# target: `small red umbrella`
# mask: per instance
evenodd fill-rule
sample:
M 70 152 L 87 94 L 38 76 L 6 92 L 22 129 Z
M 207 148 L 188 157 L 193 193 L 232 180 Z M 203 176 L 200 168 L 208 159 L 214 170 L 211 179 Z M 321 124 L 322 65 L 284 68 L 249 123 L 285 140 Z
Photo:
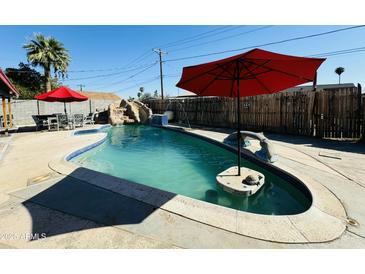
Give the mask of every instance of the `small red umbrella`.
M 66 109 L 66 102 L 76 102 L 85 101 L 89 98 L 85 96 L 78 93 L 67 87 L 63 86 L 61 86 L 61 87 L 51 91 L 35 96 L 35 99 L 48 102 L 64 102 L 64 108 L 65 114 L 67 114 Z
M 216 61 L 188 67 L 184 67 L 181 79 L 176 86 L 192 92 L 200 96 L 216 96 L 237 97 L 237 124 L 238 152 L 237 157 L 238 167 L 240 166 L 240 154 L 241 147 L 240 124 L 240 97 L 274 93 L 308 82 L 312 82 L 316 76 L 316 71 L 325 59 L 319 58 L 309 58 L 285 55 L 258 49 L 253 50 L 234 56 Z M 240 167 L 237 174 L 240 175 Z

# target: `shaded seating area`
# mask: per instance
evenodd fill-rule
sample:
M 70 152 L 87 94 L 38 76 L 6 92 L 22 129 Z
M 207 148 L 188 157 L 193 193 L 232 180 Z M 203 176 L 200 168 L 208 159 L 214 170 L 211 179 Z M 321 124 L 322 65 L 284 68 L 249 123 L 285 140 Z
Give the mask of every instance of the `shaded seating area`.
M 68 115 L 66 108 L 66 103 L 85 101 L 89 99 L 85 96 L 80 94 L 65 86 L 61 87 L 56 89 L 39 95 L 35 96 L 35 99 L 47 102 L 63 102 L 64 106 L 64 114 L 60 113 L 48 115 L 33 115 L 32 117 L 36 124 L 36 130 L 43 128 L 48 127 L 48 130 L 73 129 L 84 126 L 84 114 L 78 114 Z
M 61 129 L 67 130 L 71 130 L 77 128 L 84 127 L 86 118 L 85 120 L 84 115 L 85 114 L 75 114 L 71 115 L 67 114 L 62 114 L 56 113 L 58 114 L 40 115 L 32 115 L 32 117 L 36 125 L 36 131 L 48 129 L 49 131 L 53 130 L 57 130 L 57 131 Z M 92 121 L 92 124 L 94 124 L 94 121 Z

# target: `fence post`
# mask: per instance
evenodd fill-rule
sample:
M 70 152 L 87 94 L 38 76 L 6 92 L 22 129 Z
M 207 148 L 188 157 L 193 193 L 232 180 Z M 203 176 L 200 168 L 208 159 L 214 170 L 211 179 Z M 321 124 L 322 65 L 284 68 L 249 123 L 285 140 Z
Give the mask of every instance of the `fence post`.
M 315 75 L 313 82 L 312 90 L 315 92 L 317 88 L 317 72 L 316 70 Z
M 314 137 L 318 137 L 318 130 L 319 132 L 318 123 L 319 119 L 318 118 L 318 107 L 319 93 L 317 92 L 315 92 L 314 97 L 313 107 L 312 114 L 312 121 L 313 121 L 312 125 L 313 129 L 312 128 L 313 135 Z
M 362 131 L 361 127 L 362 123 L 365 123 L 362 120 L 362 96 L 361 91 L 362 93 L 362 88 L 360 84 L 361 83 L 358 83 L 357 88 L 357 108 L 357 114 L 356 112 L 357 120 L 356 118 L 357 124 L 357 133 L 360 135 L 357 135 L 361 138 L 363 138 L 362 134 L 361 130 Z
M 359 82 L 358 84 L 357 89 L 358 93 L 357 94 L 357 104 L 358 102 L 357 115 L 358 127 L 357 129 L 359 136 L 363 142 L 365 139 L 365 116 L 363 102 L 365 100 L 362 100 L 362 87 Z

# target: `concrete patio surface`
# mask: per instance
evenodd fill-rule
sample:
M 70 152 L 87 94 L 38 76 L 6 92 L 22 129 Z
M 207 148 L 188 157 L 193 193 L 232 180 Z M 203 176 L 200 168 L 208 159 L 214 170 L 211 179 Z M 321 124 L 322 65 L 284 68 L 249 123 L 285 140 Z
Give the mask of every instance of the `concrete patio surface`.
M 93 143 L 100 139 L 100 133 L 73 137 L 70 130 L 59 132 L 34 132 L 14 134 L 7 142 L 7 147 L 0 162 L 0 248 L 365 248 L 365 185 L 364 181 L 365 149 L 364 145 L 308 138 L 270 134 L 266 135 L 274 144 L 280 159 L 275 165 L 285 169 L 298 171 L 327 188 L 342 202 L 348 216 L 356 221 L 354 225 L 348 225 L 342 236 L 332 242 L 311 244 L 285 244 L 255 239 L 237 234 L 178 215 L 158 207 L 154 207 L 137 200 L 112 192 L 76 178 L 62 175 L 51 170 L 49 164 L 54 158 L 62 157 L 65 153 Z M 221 141 L 228 135 L 223 129 L 193 128 L 190 132 Z M 34 233 L 45 233 L 46 237 L 30 240 Z M 250 150 L 258 149 L 258 144 L 253 141 Z M 5 143 L 5 139 L 0 138 L 0 142 Z

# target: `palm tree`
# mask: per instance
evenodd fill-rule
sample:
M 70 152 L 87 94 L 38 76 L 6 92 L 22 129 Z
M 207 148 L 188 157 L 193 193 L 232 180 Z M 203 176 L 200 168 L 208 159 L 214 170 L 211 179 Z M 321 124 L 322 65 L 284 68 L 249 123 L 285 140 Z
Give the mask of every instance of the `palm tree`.
M 34 66 L 41 66 L 44 70 L 46 92 L 51 90 L 51 71 L 52 66 L 55 74 L 63 77 L 66 75 L 69 64 L 71 60 L 67 49 L 65 49 L 63 44 L 54 38 L 52 37 L 46 37 L 42 34 L 38 33 L 33 35 L 36 37 L 22 47 L 27 50 L 27 58 L 30 63 Z
M 339 67 L 335 69 L 335 73 L 338 74 L 339 78 L 339 85 L 341 82 L 341 74 L 346 70 L 342 67 Z
M 137 94 L 138 99 L 140 99 L 144 92 L 144 87 L 140 87 L 139 90 L 139 92 Z

